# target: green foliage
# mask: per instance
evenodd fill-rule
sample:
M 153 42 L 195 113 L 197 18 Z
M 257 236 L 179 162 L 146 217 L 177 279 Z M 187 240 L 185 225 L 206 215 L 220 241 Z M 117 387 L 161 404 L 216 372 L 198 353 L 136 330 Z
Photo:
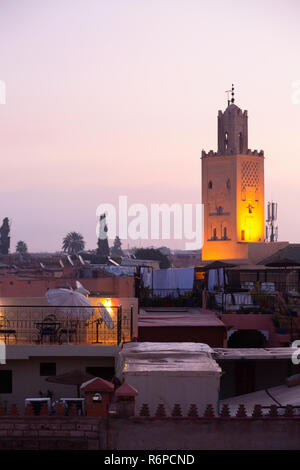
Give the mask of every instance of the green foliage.
M 64 237 L 63 241 L 62 248 L 64 252 L 66 252 L 71 255 L 72 254 L 76 254 L 84 250 L 85 244 L 84 238 L 83 237 L 80 233 L 76 232 L 70 232 Z
M 141 306 L 146 307 L 194 307 L 202 305 L 202 300 L 201 296 L 198 292 L 194 291 L 187 291 L 183 294 L 181 294 L 179 288 L 176 296 L 170 295 L 163 297 L 156 295 L 152 295 L 150 287 L 144 287 L 140 290 L 140 294 L 139 298 Z
M 115 256 L 119 257 L 123 256 L 123 253 L 121 245 L 121 241 L 119 237 L 120 236 L 116 236 L 114 242 L 113 247 L 112 245 L 110 252 L 111 250 L 111 256 Z
M 27 244 L 23 241 L 18 241 L 16 247 L 16 252 L 21 255 L 24 255 L 28 253 L 28 251 Z
M 137 259 L 146 260 L 150 260 L 159 261 L 161 270 L 162 269 L 169 268 L 170 266 L 170 262 L 168 256 L 162 253 L 161 252 L 160 250 L 152 248 L 140 248 L 135 250 L 135 255 Z

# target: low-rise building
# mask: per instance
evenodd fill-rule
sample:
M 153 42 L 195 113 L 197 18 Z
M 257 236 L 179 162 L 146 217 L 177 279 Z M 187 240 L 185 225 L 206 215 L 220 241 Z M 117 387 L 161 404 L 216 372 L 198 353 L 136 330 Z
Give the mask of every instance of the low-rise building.
M 156 308 L 146 308 L 140 309 L 140 313 L 138 319 L 138 335 L 139 341 L 164 342 L 190 342 L 205 343 L 212 347 L 226 347 L 227 326 L 218 318 L 217 314 L 211 311 L 199 308 L 160 308 Z
M 191 404 L 198 406 L 199 412 L 203 412 L 209 402 L 217 411 L 218 405 L 221 369 L 212 357 L 212 349 L 205 344 L 197 343 L 161 343 L 146 342 L 142 343 L 132 343 L 124 344 L 119 354 L 117 369 L 118 377 L 138 390 L 136 401 L 137 409 L 140 409 L 143 403 L 147 403 L 152 415 L 159 404 L 163 405 L 168 414 L 171 413 L 175 404 L 180 404 L 183 412 L 187 413 Z

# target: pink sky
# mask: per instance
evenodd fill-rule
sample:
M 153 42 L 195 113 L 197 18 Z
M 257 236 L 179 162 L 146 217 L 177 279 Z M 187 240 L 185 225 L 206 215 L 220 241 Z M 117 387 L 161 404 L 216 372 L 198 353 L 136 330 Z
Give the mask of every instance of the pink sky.
M 96 246 L 96 208 L 101 202 L 115 202 L 119 195 L 127 195 L 130 203 L 199 203 L 201 191 L 201 149 L 216 149 L 217 111 L 226 107 L 225 90 L 235 83 L 237 104 L 249 112 L 249 148 L 265 150 L 265 199 L 278 201 L 279 239 L 300 242 L 300 218 L 298 214 L 300 162 L 300 106 L 292 103 L 292 83 L 300 78 L 300 5 L 298 0 L 232 1 L 164 0 L 0 0 L 0 80 L 5 81 L 7 90 L 6 105 L 0 105 L 1 196 L 0 203 L 0 218 L 7 216 L 12 219 L 12 252 L 19 239 L 26 241 L 30 251 L 60 250 L 62 237 L 70 230 L 81 231 L 90 249 Z M 160 242 L 179 248 L 180 242 Z

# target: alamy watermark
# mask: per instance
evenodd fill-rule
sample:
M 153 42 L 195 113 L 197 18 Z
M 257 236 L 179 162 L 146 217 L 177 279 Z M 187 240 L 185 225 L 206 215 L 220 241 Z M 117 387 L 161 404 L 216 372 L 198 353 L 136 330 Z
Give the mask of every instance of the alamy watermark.
M 0 80 L 0 104 L 6 104 L 6 85 L 4 81 Z
M 296 80 L 292 82 L 291 86 L 293 91 L 291 96 L 292 104 L 296 104 L 294 105 L 300 104 L 300 80 Z
M 96 214 L 99 219 L 102 214 L 105 214 L 105 219 L 99 220 L 96 229 L 97 238 L 104 239 L 106 238 L 113 239 L 118 235 L 122 240 L 179 240 L 185 241 L 185 249 L 192 250 L 200 248 L 202 240 L 202 204 L 186 204 L 174 203 L 170 205 L 165 203 L 157 204 L 150 204 L 150 207 L 140 203 L 136 203 L 129 205 L 127 196 L 119 196 L 118 207 L 113 204 L 107 203 L 100 204 L 96 210 Z M 105 227 L 109 230 L 106 232 Z
M 291 347 L 296 349 L 292 354 L 292 362 L 295 366 L 296 365 L 300 364 L 300 340 L 296 340 L 292 343 Z
M 0 365 L 6 363 L 6 348 L 5 344 L 1 339 L 0 341 Z

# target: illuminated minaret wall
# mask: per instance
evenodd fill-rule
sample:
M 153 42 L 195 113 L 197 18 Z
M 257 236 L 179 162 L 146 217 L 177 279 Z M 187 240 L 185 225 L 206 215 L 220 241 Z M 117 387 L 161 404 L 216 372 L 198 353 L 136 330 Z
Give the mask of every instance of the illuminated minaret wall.
M 234 93 L 232 88 L 232 98 L 228 103 L 226 110 L 218 112 L 218 152 L 202 152 L 202 202 L 204 206 L 204 228 L 202 254 L 202 260 L 231 259 L 240 259 L 248 257 L 248 243 L 264 242 L 264 151 L 248 150 L 248 116 L 247 111 L 243 111 L 234 104 Z

